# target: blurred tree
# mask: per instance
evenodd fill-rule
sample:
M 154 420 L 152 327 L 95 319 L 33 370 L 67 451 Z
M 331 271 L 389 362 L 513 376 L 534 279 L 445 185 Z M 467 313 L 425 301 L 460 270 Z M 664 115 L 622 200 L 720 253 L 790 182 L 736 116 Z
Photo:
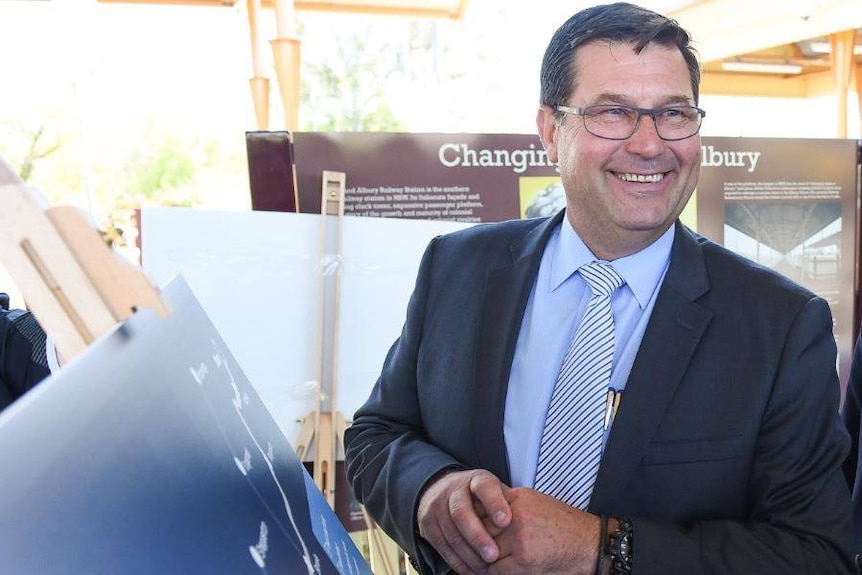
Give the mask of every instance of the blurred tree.
M 311 17 L 306 21 L 314 27 L 313 32 L 303 32 L 303 38 L 314 36 L 319 45 L 304 52 L 302 76 L 300 120 L 305 131 L 406 131 L 406 123 L 399 118 L 390 105 L 393 86 L 409 72 L 405 64 L 412 52 L 431 53 L 430 36 L 423 30 L 434 23 L 413 23 L 409 26 L 392 26 L 396 21 L 379 18 L 328 15 L 325 27 Z
M 22 180 L 26 182 L 31 181 L 37 163 L 58 151 L 62 144 L 61 139 L 57 136 L 48 136 L 46 126 L 43 122 L 34 126 L 29 126 L 19 118 L 10 118 L 3 122 L 5 126 L 4 131 L 7 135 L 4 142 L 0 142 L 0 153 L 18 172 Z
M 195 185 L 199 174 L 217 163 L 218 147 L 216 143 L 195 138 L 185 140 L 173 130 L 159 128 L 149 122 L 136 148 L 129 152 L 118 171 L 113 174 L 103 174 L 97 195 L 100 204 L 103 208 L 99 222 L 107 238 L 115 245 L 129 247 L 134 245 L 137 234 L 135 211 L 144 205 L 192 207 L 200 202 L 199 191 Z
M 62 145 L 58 142 L 51 144 L 44 143 L 43 138 L 45 131 L 45 126 L 39 126 L 32 135 L 29 145 L 20 166 L 20 175 L 23 181 L 29 181 L 33 171 L 35 162 L 52 154 Z
M 180 142 L 172 133 L 150 133 L 144 140 L 144 145 L 134 150 L 124 167 L 127 177 L 126 189 L 135 191 L 135 193 L 148 200 L 159 200 L 194 180 L 198 163 L 192 154 L 197 150 L 188 144 Z M 179 199 L 180 204 L 188 205 L 187 200 Z

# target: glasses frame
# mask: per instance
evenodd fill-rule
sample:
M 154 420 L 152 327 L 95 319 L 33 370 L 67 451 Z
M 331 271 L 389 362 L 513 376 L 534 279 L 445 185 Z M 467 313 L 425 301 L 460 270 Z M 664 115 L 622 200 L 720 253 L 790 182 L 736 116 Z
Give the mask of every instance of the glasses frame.
M 686 105 L 676 106 L 667 106 L 659 108 L 641 108 L 632 106 L 605 104 L 597 104 L 578 108 L 561 105 L 556 107 L 556 111 L 581 117 L 584 128 L 592 135 L 604 139 L 616 141 L 626 140 L 632 137 L 637 130 L 642 116 L 650 116 L 653 121 L 654 127 L 659 138 L 665 141 L 681 141 L 692 137 L 699 133 L 702 125 L 702 120 L 706 115 L 706 111 L 698 107 Z M 586 122 L 586 117 L 588 109 L 602 107 L 620 108 L 636 112 L 637 116 L 629 135 L 625 137 L 610 137 L 597 134 L 591 131 Z M 666 138 L 661 134 L 657 124 L 656 115 L 670 109 L 691 109 L 695 110 L 699 117 L 697 129 L 691 134 L 687 136 L 679 138 Z

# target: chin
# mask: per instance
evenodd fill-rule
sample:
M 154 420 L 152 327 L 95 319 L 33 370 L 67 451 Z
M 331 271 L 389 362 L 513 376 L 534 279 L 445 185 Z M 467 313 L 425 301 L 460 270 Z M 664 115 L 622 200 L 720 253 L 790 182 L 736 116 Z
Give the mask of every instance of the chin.
M 666 217 L 645 219 L 641 217 L 623 223 L 622 227 L 634 232 L 648 232 L 665 231 L 672 223 L 674 219 L 667 219 Z

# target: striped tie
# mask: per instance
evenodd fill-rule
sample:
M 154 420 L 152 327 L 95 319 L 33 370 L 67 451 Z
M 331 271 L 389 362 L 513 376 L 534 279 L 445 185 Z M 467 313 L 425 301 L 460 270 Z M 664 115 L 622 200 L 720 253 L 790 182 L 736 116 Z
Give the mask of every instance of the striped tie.
M 601 459 L 606 397 L 611 373 L 614 350 L 614 327 L 611 306 L 611 295 L 624 281 L 608 263 L 592 262 L 581 267 L 578 271 L 590 287 L 592 295 L 581 323 L 563 362 L 548 410 L 538 459 L 535 488 L 580 509 L 587 509 Z

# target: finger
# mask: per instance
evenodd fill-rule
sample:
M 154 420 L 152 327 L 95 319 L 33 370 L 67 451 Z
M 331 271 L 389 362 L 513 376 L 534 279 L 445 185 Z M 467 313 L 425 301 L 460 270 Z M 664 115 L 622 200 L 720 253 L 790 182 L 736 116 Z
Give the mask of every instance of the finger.
M 464 545 L 480 556 L 485 562 L 490 563 L 496 560 L 499 555 L 499 550 L 492 536 L 485 527 L 482 520 L 474 507 L 475 502 L 469 489 L 464 489 L 452 493 L 449 499 L 449 513 L 461 539 Z M 462 552 L 460 548 L 453 545 L 458 553 Z M 462 553 L 467 553 L 466 549 Z
M 465 471 L 446 473 L 430 484 L 421 498 L 417 518 L 420 535 L 436 549 L 453 570 L 461 574 L 484 572 L 485 563 L 475 550 L 468 544 L 453 521 L 450 509 L 450 502 L 454 496 L 456 501 L 470 501 L 469 480 L 471 472 Z
M 510 489 L 496 477 L 488 473 L 471 476 L 470 485 L 471 492 L 484 510 L 484 514 L 498 527 L 503 528 L 510 523 L 512 514 L 507 495 Z
M 503 558 L 488 566 L 487 571 L 487 575 L 522 575 L 529 571 L 529 566 L 526 566 L 512 556 L 503 557 Z
M 442 543 L 434 546 L 449 566 L 460 575 L 485 573 L 487 564 L 463 538 L 455 525 L 447 521 L 438 523 L 438 529 L 442 536 Z
M 500 554 L 498 554 L 498 560 L 501 555 L 502 551 L 500 544 L 499 536 L 504 533 L 505 529 L 498 526 L 489 519 L 485 517 L 482 522 L 485 529 L 494 540 L 500 550 Z

